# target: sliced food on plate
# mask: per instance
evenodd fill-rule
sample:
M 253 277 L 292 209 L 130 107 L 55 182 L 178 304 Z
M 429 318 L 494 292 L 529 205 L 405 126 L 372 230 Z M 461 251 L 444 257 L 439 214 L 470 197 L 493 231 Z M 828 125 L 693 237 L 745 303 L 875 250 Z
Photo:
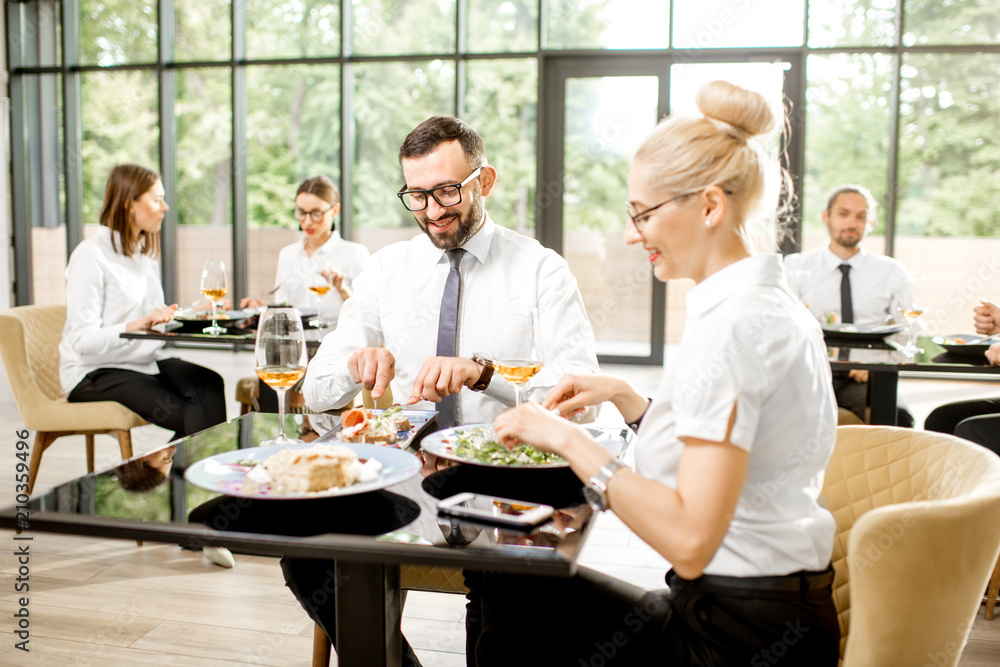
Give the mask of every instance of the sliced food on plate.
M 242 492 L 255 493 L 270 489 L 280 494 L 322 492 L 355 484 L 374 481 L 383 467 L 379 461 L 372 459 L 361 462 L 354 450 L 342 445 L 316 445 L 310 448 L 284 449 L 261 461 L 249 461 L 241 462 L 254 464 L 243 481 Z
M 395 406 L 385 410 L 378 414 L 371 410 L 364 408 L 355 408 L 346 412 L 341 416 L 342 426 L 340 437 L 342 441 L 360 443 L 365 442 L 395 444 L 399 431 L 409 431 L 413 426 L 409 419 L 400 406 Z

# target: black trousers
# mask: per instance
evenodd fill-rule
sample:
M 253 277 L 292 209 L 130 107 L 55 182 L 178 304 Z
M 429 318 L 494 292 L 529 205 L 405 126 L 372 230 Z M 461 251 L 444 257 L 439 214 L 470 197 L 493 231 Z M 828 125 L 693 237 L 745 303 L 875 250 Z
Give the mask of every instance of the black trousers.
M 590 667 L 609 665 L 651 666 L 656 665 L 807 665 L 811 667 L 836 666 L 839 653 L 839 626 L 832 596 L 832 571 L 801 576 L 766 578 L 792 584 L 789 591 L 749 589 L 727 585 L 734 582 L 759 583 L 766 580 L 703 577 L 691 582 L 668 572 L 669 590 L 649 592 L 592 570 L 582 569 L 574 578 L 563 579 L 492 573 L 483 574 L 474 584 L 467 627 L 470 634 L 466 664 L 477 667 L 496 665 Z M 473 618 L 477 597 L 479 618 Z
M 214 371 L 180 359 L 170 358 L 156 362 L 160 373 L 153 375 L 129 370 L 110 368 L 97 369 L 84 377 L 67 397 L 70 402 L 116 401 L 132 410 L 150 422 L 174 432 L 174 439 L 189 435 L 226 421 L 226 411 L 223 378 Z
M 924 426 L 925 430 L 953 434 L 981 445 L 1000 455 L 1000 398 L 988 398 L 950 403 L 937 408 L 928 415 Z
M 869 404 L 869 383 L 863 383 L 853 380 L 846 371 L 834 371 L 833 376 L 833 385 L 838 406 L 849 410 L 859 417 L 862 421 L 866 421 L 866 409 Z M 914 418 L 904 406 L 897 405 L 896 418 L 896 424 L 901 427 L 912 428 L 914 424 Z

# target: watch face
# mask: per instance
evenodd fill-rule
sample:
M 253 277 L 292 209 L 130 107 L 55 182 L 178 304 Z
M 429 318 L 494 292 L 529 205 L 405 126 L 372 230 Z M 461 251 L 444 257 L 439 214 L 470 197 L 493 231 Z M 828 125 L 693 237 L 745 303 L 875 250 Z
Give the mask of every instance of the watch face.
M 601 493 L 589 485 L 584 485 L 582 491 L 585 499 L 590 507 L 597 511 L 604 511 L 606 508 L 605 498 Z

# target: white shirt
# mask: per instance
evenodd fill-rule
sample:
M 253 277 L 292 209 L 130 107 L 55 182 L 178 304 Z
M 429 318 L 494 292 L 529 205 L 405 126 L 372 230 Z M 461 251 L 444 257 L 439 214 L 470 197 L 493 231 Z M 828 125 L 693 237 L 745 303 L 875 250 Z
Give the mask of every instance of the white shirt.
M 317 296 L 308 290 L 310 278 L 322 268 L 332 268 L 345 275 L 344 286 L 350 288 L 369 255 L 368 249 L 361 244 L 344 240 L 335 234 L 314 252 L 311 258 L 305 251 L 305 238 L 282 248 L 279 254 L 275 282 L 278 287 L 274 297 L 275 303 L 287 303 L 300 308 L 311 308 L 317 306 Z M 344 302 L 337 290 L 332 289 L 318 301 L 324 319 L 334 321 L 338 318 Z
M 833 516 L 818 504 L 825 469 L 835 440 L 836 406 L 821 328 L 789 291 L 778 254 L 749 257 L 717 272 L 693 288 L 687 296 L 687 319 L 681 346 L 641 424 L 636 445 L 637 472 L 675 489 L 685 436 L 716 442 L 724 440 L 734 404 L 737 411 L 730 442 L 749 452 L 747 471 L 736 512 L 716 554 L 705 570 L 706 574 L 746 577 L 783 575 L 802 570 L 822 570 L 830 563 L 835 527 Z
M 827 246 L 813 251 L 790 255 L 785 258 L 786 271 L 810 271 L 808 293 L 803 295 L 803 289 L 793 283 L 793 287 L 803 301 L 808 304 L 810 311 L 820 316 L 828 312 L 836 313 L 838 322 L 842 322 L 840 291 L 843 273 L 837 268 L 844 263 L 851 265 L 850 278 L 854 323 L 864 326 L 884 325 L 888 315 L 898 322 L 901 318 L 897 309 L 913 298 L 914 279 L 906 267 L 899 260 L 880 254 L 870 252 L 863 248 L 848 260 L 841 259 Z
M 488 216 L 477 234 L 465 244 L 460 270 L 462 276 L 456 356 L 470 358 L 475 352 L 491 358 L 503 358 L 510 333 L 504 327 L 505 313 L 534 310 L 538 319 L 537 343 L 545 366 L 523 389 L 522 397 L 538 401 L 567 372 L 590 374 L 598 372 L 594 337 L 575 278 L 562 257 L 534 240 L 498 226 Z M 353 382 L 347 369 L 348 357 L 362 347 L 385 345 L 395 357 L 395 376 L 390 386 L 396 403 L 406 402 L 412 391 L 414 380 L 426 359 L 435 356 L 441 299 L 450 265 L 447 255 L 422 234 L 412 239 L 385 247 L 371 257 L 354 283 L 355 295 L 345 303 L 337 329 L 327 335 L 307 371 L 303 393 L 310 408 L 322 410 L 343 406 L 359 392 L 362 386 Z M 458 395 L 457 419 L 464 423 L 488 422 L 514 402 L 513 387 L 496 373 L 485 392 L 473 392 L 465 387 Z M 434 402 L 415 403 L 414 409 L 434 409 Z
M 166 357 L 162 350 L 164 343 L 160 341 L 127 340 L 119 338 L 128 322 L 141 318 L 164 303 L 159 264 L 156 260 L 138 251 L 129 258 L 114 250 L 111 229 L 101 225 L 94 236 L 82 242 L 73 250 L 65 273 L 67 316 L 60 345 L 60 380 L 64 393 L 68 393 L 90 372 L 99 368 L 120 368 L 150 374 L 160 373 L 155 361 Z M 117 249 L 122 247 L 116 233 Z

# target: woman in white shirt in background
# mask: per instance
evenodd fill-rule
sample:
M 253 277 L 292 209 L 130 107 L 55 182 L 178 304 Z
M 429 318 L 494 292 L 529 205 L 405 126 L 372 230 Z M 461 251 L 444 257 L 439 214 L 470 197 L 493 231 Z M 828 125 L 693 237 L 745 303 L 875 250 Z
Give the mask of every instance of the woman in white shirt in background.
M 319 307 L 328 326 L 335 324 L 345 300 L 352 295 L 351 286 L 369 255 L 367 248 L 361 244 L 344 240 L 334 233 L 341 206 L 339 190 L 330 178 L 320 175 L 303 180 L 295 194 L 295 215 L 303 232 L 303 238 L 281 249 L 276 272 L 274 302 L 289 304 L 301 309 L 309 309 L 316 306 L 317 296 L 308 289 L 316 274 L 324 275 L 333 287 L 319 301 Z M 241 307 L 264 306 L 264 302 L 258 299 L 243 299 Z
M 117 165 L 108 177 L 97 233 L 74 248 L 66 271 L 67 289 L 66 294 L 67 316 L 60 345 L 60 380 L 70 402 L 118 401 L 150 422 L 174 431 L 174 438 L 185 436 L 225 421 L 224 381 L 216 372 L 180 359 L 166 357 L 161 341 L 126 340 L 119 337 L 122 332 L 148 330 L 155 324 L 171 320 L 178 305 L 165 305 L 159 266 L 159 231 L 168 208 L 159 174 L 139 165 Z
M 494 423 L 501 443 L 527 442 L 566 457 L 595 509 L 608 508 L 673 565 L 666 579 L 669 590 L 649 592 L 583 568 L 576 577 L 563 580 L 485 573 L 478 610 L 483 630 L 470 643 L 475 646 L 469 665 L 537 664 L 716 665 L 837 665 L 840 630 L 832 598 L 830 561 L 835 529 L 833 516 L 817 502 L 835 437 L 836 409 L 820 327 L 790 292 L 778 254 L 751 255 L 745 221 L 763 195 L 765 171 L 772 168 L 754 139 L 774 126 L 773 114 L 762 96 L 719 80 L 702 88 L 696 101 L 703 116 L 667 118 L 637 151 L 628 180 L 629 216 L 625 241 L 644 247 L 657 279 L 691 278 L 697 283 L 687 298 L 687 320 L 681 346 L 651 402 L 620 379 L 567 375 L 541 404 L 527 404 L 499 416 Z M 611 400 L 629 424 L 641 421 L 635 448 L 637 472 L 621 466 L 584 429 L 547 411 L 554 408 L 564 415 Z M 538 633 L 540 639 L 527 648 L 519 639 Z
M 318 306 L 325 328 L 336 326 L 343 304 L 352 294 L 352 284 L 370 253 L 366 247 L 358 243 L 347 241 L 334 233 L 341 206 L 339 189 L 325 174 L 304 179 L 298 188 L 295 200 L 295 214 L 304 235 L 300 240 L 282 248 L 279 254 L 275 280 L 276 290 L 272 302 L 290 305 L 307 310 Z M 257 393 L 259 408 L 266 412 L 278 412 L 277 395 L 262 382 L 258 382 Z M 332 287 L 325 295 L 319 298 L 309 288 L 317 278 L 321 274 Z M 241 301 L 241 308 L 266 306 L 262 299 L 246 298 Z M 294 408 L 304 403 L 298 391 L 293 390 L 289 397 L 289 404 Z

